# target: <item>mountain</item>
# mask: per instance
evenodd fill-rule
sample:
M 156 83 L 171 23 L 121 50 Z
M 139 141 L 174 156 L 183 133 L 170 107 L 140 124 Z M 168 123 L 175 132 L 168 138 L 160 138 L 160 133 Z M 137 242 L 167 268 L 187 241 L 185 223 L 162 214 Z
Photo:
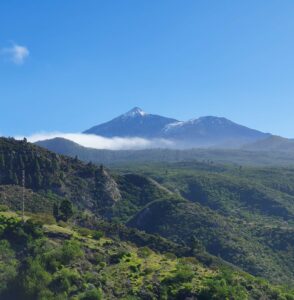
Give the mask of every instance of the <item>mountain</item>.
M 237 148 L 241 145 L 249 142 L 258 140 L 266 137 L 269 135 L 259 131 L 237 124 L 225 118 L 210 116 L 202 117 L 184 122 L 177 122 L 169 124 L 163 128 L 163 137 L 170 139 L 182 141 L 188 145 L 186 146 L 210 147 L 233 148 Z
M 269 136 L 268 134 L 237 124 L 225 118 L 210 116 L 200 118 L 187 121 L 181 121 L 156 115 L 146 113 L 141 109 L 136 107 L 128 112 L 108 122 L 93 127 L 85 131 L 86 134 L 93 134 L 108 137 L 131 137 L 154 138 L 161 138 L 174 141 L 175 148 L 208 147 L 237 148 L 241 145 L 256 141 Z
M 124 114 L 110 121 L 93 127 L 83 132 L 89 134 L 93 134 L 102 136 L 107 137 L 135 137 L 154 138 L 161 137 L 161 133 L 162 129 L 168 124 L 172 123 L 177 122 L 177 120 L 156 115 L 146 113 L 141 108 L 136 107 Z
M 242 149 L 246 150 L 255 151 L 263 151 L 268 150 L 266 151 L 286 152 L 294 152 L 294 140 L 272 135 L 268 137 L 243 146 Z

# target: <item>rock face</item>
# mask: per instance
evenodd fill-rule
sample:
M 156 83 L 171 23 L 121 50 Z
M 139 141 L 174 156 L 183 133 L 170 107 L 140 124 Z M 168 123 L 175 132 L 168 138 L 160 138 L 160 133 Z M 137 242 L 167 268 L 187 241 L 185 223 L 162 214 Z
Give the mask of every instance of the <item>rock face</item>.
M 100 167 L 100 170 L 96 172 L 95 181 L 95 197 L 97 201 L 97 209 L 102 213 L 104 213 L 116 203 L 116 202 L 121 200 L 122 198 L 120 191 L 116 182 L 103 167 Z

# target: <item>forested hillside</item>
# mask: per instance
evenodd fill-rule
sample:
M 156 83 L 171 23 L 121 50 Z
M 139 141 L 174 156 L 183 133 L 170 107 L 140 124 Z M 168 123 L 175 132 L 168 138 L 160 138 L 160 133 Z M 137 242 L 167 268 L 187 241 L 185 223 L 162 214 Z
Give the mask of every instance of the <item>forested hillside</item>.
M 194 299 L 262 299 L 292 299 L 291 290 L 294 280 L 294 226 L 294 192 L 294 170 L 290 168 L 253 168 L 202 162 L 187 162 L 165 164 L 131 165 L 110 170 L 106 166 L 82 162 L 77 159 L 59 155 L 24 141 L 1 138 L 0 143 L 0 201 L 2 213 L 1 240 L 6 254 L 0 257 L 0 273 L 6 278 L 2 288 L 4 299 L 110 299 Z M 24 192 L 26 221 L 23 225 L 16 214 L 22 207 L 22 175 L 25 169 L 25 187 Z M 63 260 L 63 251 L 73 251 L 81 254 L 72 261 Z M 37 287 L 32 276 L 35 271 L 45 281 Z M 267 279 L 270 283 L 255 279 L 243 271 Z M 75 250 L 62 248 L 65 240 L 67 244 Z M 88 293 L 94 293 L 96 298 L 86 298 Z M 147 257 L 140 258 L 140 251 L 144 252 Z M 152 250 L 140 250 L 140 247 L 147 247 Z M 28 298 L 21 298 L 17 291 Z M 99 262 L 93 258 L 97 253 Z

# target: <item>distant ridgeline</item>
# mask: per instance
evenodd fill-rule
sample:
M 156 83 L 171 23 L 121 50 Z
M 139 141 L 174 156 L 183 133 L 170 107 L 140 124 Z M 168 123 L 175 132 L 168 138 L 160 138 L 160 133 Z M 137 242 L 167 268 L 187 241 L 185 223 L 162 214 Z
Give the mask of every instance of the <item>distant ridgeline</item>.
M 24 195 L 26 216 L 33 224 L 27 224 L 21 237 L 21 224 L 7 225 L 10 221 L 2 219 L 0 250 L 5 249 L 6 256 L 0 256 L 0 277 L 9 272 L 2 263 L 10 257 L 11 273 L 0 289 L 11 296 L 2 299 L 21 299 L 14 295 L 12 286 L 18 282 L 20 291 L 25 291 L 27 299 L 63 299 L 74 297 L 82 299 L 116 299 L 187 299 L 193 297 L 198 299 L 292 299 L 291 288 L 294 282 L 294 168 L 257 168 L 202 162 L 191 162 L 134 164 L 111 171 L 104 166 L 81 162 L 76 158 L 63 156 L 24 141 L 0 138 L 0 210 L 7 210 L 1 215 L 16 218 L 12 213 L 21 209 L 22 193 L 21 182 L 23 169 L 26 176 Z M 39 271 L 42 284 L 38 285 L 27 281 Z M 73 261 L 62 256 L 69 251 L 80 253 Z M 262 277 L 270 282 L 255 279 L 243 271 Z M 61 247 L 61 240 L 69 240 L 68 250 Z M 95 237 L 99 240 L 101 235 L 98 230 L 109 239 L 94 243 Z M 126 278 L 130 279 L 126 289 L 118 283 L 125 282 Z M 60 252 L 50 252 L 56 242 Z M 146 253 L 137 247 L 150 247 Z M 85 298 L 92 291 L 96 298 Z M 28 250 L 23 253 L 17 252 L 23 247 Z M 274 287 L 279 283 L 286 287 Z M 150 261 L 143 256 L 150 257 Z M 146 254 L 137 254 L 142 251 Z
M 76 157 L 86 162 L 92 162 L 98 164 L 104 163 L 110 165 L 141 163 L 161 162 L 200 161 L 212 161 L 220 163 L 230 163 L 242 165 L 263 166 L 294 166 L 294 147 L 291 141 L 287 141 L 288 147 L 275 147 L 273 150 L 269 147 L 247 148 L 244 145 L 244 149 L 181 149 L 156 149 L 134 150 L 111 150 L 87 148 L 69 140 L 62 138 L 56 138 L 48 140 L 40 141 L 35 144 L 60 154 Z

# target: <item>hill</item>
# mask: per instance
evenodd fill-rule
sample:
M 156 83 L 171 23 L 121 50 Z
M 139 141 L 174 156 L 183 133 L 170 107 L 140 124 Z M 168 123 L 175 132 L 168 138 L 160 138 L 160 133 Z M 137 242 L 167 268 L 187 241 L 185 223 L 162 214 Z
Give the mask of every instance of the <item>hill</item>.
M 264 151 L 266 148 L 268 152 L 269 151 L 289 152 L 292 153 L 294 152 L 294 140 L 290 139 L 288 139 L 278 136 L 271 136 L 266 138 L 244 146 L 243 147 L 244 150 L 259 151 Z
M 11 209 L 18 210 L 21 203 L 20 189 L 22 169 L 25 169 L 26 177 L 25 195 L 37 195 L 36 203 L 41 211 L 49 213 L 52 208 L 55 215 L 60 216 L 56 211 L 69 199 L 78 215 L 85 211 L 98 218 L 130 226 L 153 234 L 157 234 L 192 251 L 197 259 L 208 262 L 206 257 L 213 256 L 253 274 L 266 278 L 272 282 L 293 285 L 294 278 L 293 227 L 293 170 L 289 168 L 251 168 L 203 162 L 185 162 L 166 164 L 128 165 L 111 171 L 103 166 L 97 166 L 91 163 L 83 163 L 77 159 L 59 155 L 24 141 L 16 141 L 12 139 L 0 139 L 0 184 L 4 190 L 4 194 L 14 193 L 14 197 L 1 196 L 0 201 Z M 30 204 L 26 208 L 33 212 L 34 205 Z M 44 209 L 40 208 L 44 202 Z
M 191 257 L 179 258 L 169 253 L 156 252 L 147 247 L 142 247 L 107 236 L 107 232 L 92 230 L 70 224 L 62 227 L 57 224 L 50 224 L 38 221 L 32 216 L 23 223 L 16 214 L 0 213 L 1 226 L 0 235 L 0 279 L 0 299 L 15 300 L 22 299 L 79 299 L 83 300 L 116 299 L 219 299 L 227 298 L 234 299 L 292 299 L 294 293 L 281 287 L 271 286 L 266 282 L 234 269 L 220 266 L 212 268 L 207 267 Z
M 203 161 L 212 161 L 220 163 L 230 163 L 242 165 L 278 166 L 285 165 L 283 166 L 294 165 L 294 151 L 283 152 L 279 151 L 261 151 L 268 148 L 259 148 L 259 150 L 242 149 L 238 150 L 220 149 L 189 149 L 185 150 L 165 149 L 128 150 L 108 150 L 88 148 L 68 140 L 61 138 L 56 138 L 48 140 L 40 141 L 35 144 L 57 153 L 73 157 L 77 157 L 82 160 L 88 162 L 90 161 L 97 164 L 103 163 L 104 164 L 111 165 L 139 163 L 192 161 L 194 160 Z
M 180 196 L 179 200 L 167 199 L 151 202 L 137 214 L 129 220 L 129 225 L 151 233 L 156 233 L 178 242 L 191 245 L 191 237 L 195 237 L 208 252 L 224 259 L 254 274 L 273 279 L 279 277 L 286 281 L 293 277 L 292 267 L 294 254 L 292 251 L 294 227 L 293 168 L 241 168 L 237 166 L 210 164 L 199 162 L 136 165 L 117 168 L 121 173 L 135 172 L 152 178 L 172 192 Z

